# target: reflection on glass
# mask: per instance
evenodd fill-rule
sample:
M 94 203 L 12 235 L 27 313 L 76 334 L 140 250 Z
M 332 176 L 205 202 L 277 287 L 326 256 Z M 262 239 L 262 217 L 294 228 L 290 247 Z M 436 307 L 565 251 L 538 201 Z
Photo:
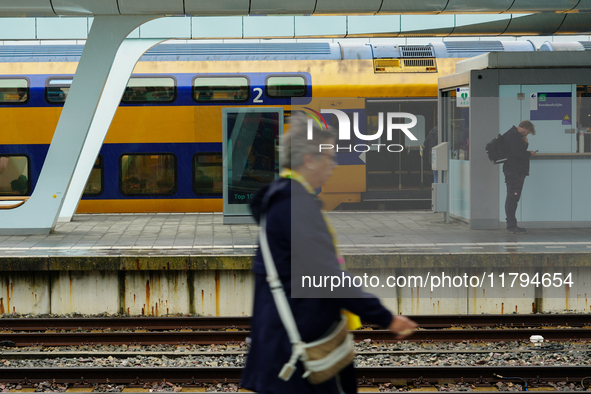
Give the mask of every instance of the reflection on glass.
M 270 97 L 281 98 L 301 97 L 306 95 L 306 83 L 304 78 L 300 76 L 294 76 L 292 77 L 269 77 L 267 81 L 267 95 Z
M 4 79 L 0 79 L 0 103 L 23 103 L 27 101 L 29 96 L 28 81 L 22 78 L 8 78 Z
M 48 83 L 45 92 L 46 100 L 51 103 L 63 103 L 66 99 L 70 89 L 72 83 L 72 79 L 52 79 L 48 81 Z
M 444 136 L 444 140 L 450 142 L 450 160 L 469 160 L 469 107 L 462 107 L 458 106 L 456 96 L 456 91 L 452 90 L 443 94 L 444 100 L 444 112 L 445 132 L 448 134 Z
M 577 148 L 576 152 L 581 153 L 591 153 L 591 85 L 579 85 L 577 88 Z
M 224 102 L 231 101 L 246 101 L 248 98 L 248 80 L 244 77 L 198 77 L 200 78 L 195 78 L 193 86 L 193 96 L 196 101 L 220 101 Z
M 194 175 L 193 188 L 195 194 L 203 196 L 216 196 L 221 197 L 223 189 L 223 169 L 222 154 L 214 152 L 208 152 L 204 153 L 198 153 L 194 155 L 193 160 Z
M 96 196 L 101 194 L 103 185 L 102 180 L 102 170 L 103 172 L 102 158 L 100 155 L 95 162 L 87 183 L 84 189 L 83 196 Z
M 120 167 L 121 172 L 120 186 L 122 194 L 127 195 L 171 195 L 175 193 L 177 188 L 176 165 L 176 157 L 171 154 L 133 154 L 121 156 Z
M 9 195 L 22 196 L 30 194 L 30 188 L 28 176 L 29 167 L 28 158 L 25 156 L 0 156 L 0 195 L 6 196 Z
M 129 81 L 122 98 L 122 102 L 127 103 L 154 102 L 172 102 L 175 98 L 175 84 L 174 79 L 169 77 L 149 78 L 132 77 Z
M 228 128 L 228 135 L 227 140 L 229 157 L 228 158 L 228 204 L 249 204 L 257 190 L 274 180 L 279 168 L 277 147 L 279 135 L 279 114 L 273 112 L 265 113 L 247 112 L 245 113 L 230 113 L 227 120 Z

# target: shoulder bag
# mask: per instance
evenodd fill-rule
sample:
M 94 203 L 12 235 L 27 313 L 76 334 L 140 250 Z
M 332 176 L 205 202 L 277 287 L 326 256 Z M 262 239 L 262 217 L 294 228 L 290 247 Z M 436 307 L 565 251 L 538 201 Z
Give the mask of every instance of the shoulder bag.
M 281 282 L 278 275 L 269 247 L 266 235 L 266 220 L 263 214 L 260 224 L 260 245 L 269 285 L 282 322 L 285 327 L 292 345 L 292 354 L 290 359 L 283 367 L 279 374 L 280 379 L 288 381 L 296 370 L 296 364 L 298 360 L 302 361 L 305 371 L 302 377 L 307 379 L 311 384 L 320 384 L 330 379 L 354 360 L 355 354 L 353 336 L 347 329 L 347 319 L 344 314 L 338 325 L 327 335 L 313 342 L 306 343 L 302 341 Z

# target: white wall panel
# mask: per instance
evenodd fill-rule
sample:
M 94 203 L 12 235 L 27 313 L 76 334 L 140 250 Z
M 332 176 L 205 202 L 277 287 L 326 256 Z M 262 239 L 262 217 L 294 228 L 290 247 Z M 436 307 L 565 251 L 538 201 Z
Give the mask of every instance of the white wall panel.
M 243 27 L 242 26 L 243 17 L 192 17 L 192 38 L 209 38 L 213 39 L 220 38 L 242 38 Z
M 243 22 L 244 38 L 261 37 L 265 37 L 269 38 L 276 37 L 287 37 L 292 38 L 295 34 L 295 21 L 293 16 L 268 16 L 264 17 L 258 16 L 252 16 L 248 17 L 244 17 Z
M 518 14 L 514 15 L 507 29 L 503 34 L 514 35 L 541 34 L 541 35 L 548 34 L 546 35 L 554 34 L 562 24 L 565 18 L 566 14 L 557 14 L 543 13 L 541 14 L 535 14 L 523 16 Z
M 438 35 L 443 34 L 450 34 L 455 26 L 455 15 L 401 15 L 401 34 L 416 32 L 427 33 L 431 32 Z
M 171 17 L 167 18 L 161 18 L 147 22 L 139 27 L 139 36 L 142 38 L 191 38 L 192 33 L 191 30 L 191 17 Z
M 345 16 L 313 16 L 309 17 L 303 16 L 295 16 L 295 34 L 297 37 L 314 36 L 344 37 L 347 32 L 347 21 Z
M 64 18 L 37 18 L 37 39 L 85 39 L 88 35 L 88 19 L 84 17 L 66 17 Z
M 493 34 L 500 34 L 505 31 L 511 20 L 511 14 L 459 14 L 455 16 L 455 28 L 453 31 L 454 34 L 458 33 Z
M 394 36 L 400 34 L 400 15 L 378 15 L 374 16 L 348 16 L 348 36 L 363 35 L 368 35 L 374 37 L 384 35 Z
M 32 40 L 36 39 L 36 18 L 2 18 L 0 21 L 0 38 L 4 40 L 11 40 L 15 39 L 22 40 Z

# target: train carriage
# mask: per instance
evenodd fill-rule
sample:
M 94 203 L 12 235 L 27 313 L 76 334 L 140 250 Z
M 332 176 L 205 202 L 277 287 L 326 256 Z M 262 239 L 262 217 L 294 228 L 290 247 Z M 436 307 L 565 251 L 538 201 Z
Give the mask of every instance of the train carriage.
M 535 51 L 531 42 L 472 41 L 407 46 L 334 43 L 188 44 L 161 44 L 146 52 L 135 68 L 84 190 L 77 213 L 174 212 L 209 212 L 222 210 L 222 168 L 224 108 L 278 108 L 288 124 L 294 100 L 310 109 L 337 108 L 351 115 L 357 111 L 363 120 L 359 130 L 370 133 L 377 127 L 380 112 L 407 112 L 417 116 L 417 125 L 412 129 L 418 140 L 412 141 L 402 132 L 395 133 L 391 142 L 403 148 L 396 156 L 372 146 L 366 153 L 344 148 L 338 152 L 339 167 L 320 193 L 327 209 L 429 207 L 432 175 L 420 146 L 428 132 L 437 123 L 437 81 L 440 76 L 453 74 L 457 60 L 493 50 Z M 0 198 L 28 196 L 34 190 L 82 50 L 82 46 L 0 46 Z M 252 187 L 272 180 L 267 173 L 270 167 L 252 145 L 242 146 L 243 163 L 239 175 L 243 181 L 253 180 Z M 260 118 L 259 132 L 264 134 L 266 119 Z

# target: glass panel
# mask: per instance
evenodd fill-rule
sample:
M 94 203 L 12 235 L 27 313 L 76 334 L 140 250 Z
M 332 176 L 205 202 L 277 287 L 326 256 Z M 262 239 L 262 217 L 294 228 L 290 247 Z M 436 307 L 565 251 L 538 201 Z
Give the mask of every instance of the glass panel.
M 127 103 L 152 102 L 173 102 L 175 98 L 175 83 L 174 79 L 169 77 L 149 78 L 131 77 L 122 98 L 122 102 Z
M 248 80 L 244 77 L 203 77 L 199 78 L 195 78 L 193 88 L 193 96 L 195 100 L 200 101 L 244 101 L 248 100 Z
M 72 83 L 72 79 L 52 79 L 48 81 L 48 83 L 45 92 L 46 100 L 51 103 L 63 103 L 66 99 L 70 89 Z
M 591 153 L 591 85 L 579 85 L 577 88 L 577 141 L 576 152 L 581 153 Z
M 469 160 L 469 107 L 458 106 L 458 102 L 456 98 L 456 90 L 443 93 L 444 101 L 444 132 L 445 130 L 444 140 L 450 142 L 450 160 Z
M 120 169 L 121 173 L 120 186 L 122 194 L 127 195 L 171 195 L 175 193 L 177 188 L 176 165 L 176 157 L 171 154 L 134 154 L 121 156 Z
M 304 78 L 299 76 L 295 76 L 293 77 L 269 77 L 267 81 L 267 95 L 270 97 L 284 97 L 282 98 L 300 97 L 305 96 L 307 88 L 306 83 Z
M 22 196 L 30 194 L 30 182 L 28 178 L 29 172 L 29 159 L 25 156 L 0 156 L 0 196 L 13 195 Z
M 102 191 L 103 185 L 102 179 L 103 173 L 103 165 L 102 158 L 103 157 L 99 156 L 96 161 L 94 165 L 90 175 L 87 183 L 84 189 L 84 196 L 97 196 L 103 193 L 103 189 Z
M 194 176 L 193 189 L 195 194 L 205 196 L 216 196 L 221 197 L 223 191 L 222 187 L 223 183 L 223 169 L 222 154 L 220 153 L 209 152 L 205 153 L 196 153 L 193 158 Z
M 280 126 L 279 112 L 246 112 L 244 113 L 227 113 L 227 120 L 228 178 L 228 204 L 249 204 L 255 194 L 260 188 L 273 181 L 279 170 L 278 143 Z
M 23 103 L 27 101 L 29 96 L 28 82 L 26 79 L 14 78 L 9 79 L 0 79 L 0 102 L 5 103 Z

